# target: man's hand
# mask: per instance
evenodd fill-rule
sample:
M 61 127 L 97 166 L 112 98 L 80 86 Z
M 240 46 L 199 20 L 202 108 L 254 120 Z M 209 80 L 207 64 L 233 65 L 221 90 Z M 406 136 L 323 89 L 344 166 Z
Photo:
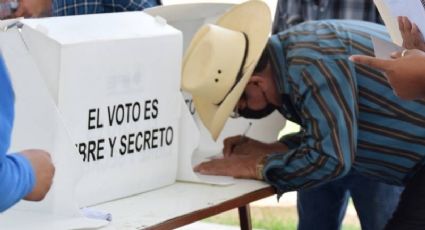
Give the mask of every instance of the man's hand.
M 46 195 L 51 187 L 54 174 L 55 170 L 54 166 L 52 163 L 50 155 L 46 152 L 42 150 L 23 150 L 20 154 L 26 157 L 30 162 L 33 168 L 35 175 L 35 185 L 33 189 L 24 199 L 31 201 L 39 201 L 43 199 Z
M 408 17 L 403 16 L 399 16 L 398 19 L 399 29 L 401 33 L 403 40 L 403 47 L 407 49 L 418 49 L 424 51 L 425 51 L 425 44 L 424 39 L 421 32 L 416 24 L 411 22 L 408 18 Z
M 274 143 L 263 143 L 245 136 L 244 137 L 239 135 L 240 136 L 235 136 L 224 139 L 224 144 L 223 153 L 224 157 L 228 157 L 234 155 L 259 155 L 263 156 L 275 152 L 283 152 L 287 151 L 287 147 L 285 145 L 278 142 Z
M 392 55 L 395 58 L 390 60 L 371 57 L 360 55 L 354 55 L 349 58 L 356 63 L 366 65 L 381 70 L 386 73 L 389 82 L 397 95 L 404 99 L 416 99 L 425 97 L 425 52 L 418 50 L 408 50 L 402 58 L 400 51 Z
M 50 16 L 51 14 L 52 1 L 50 0 L 19 0 L 19 6 L 15 13 L 14 13 L 13 17 L 39 17 Z
M 263 158 L 272 153 L 279 152 L 284 152 L 288 150 L 287 146 L 278 142 L 269 144 L 260 142 L 247 137 L 243 137 L 239 135 L 227 138 L 224 141 L 224 148 L 223 150 L 224 158 L 216 159 L 202 163 L 195 167 L 194 170 L 202 174 L 213 175 L 231 176 L 236 178 L 255 179 L 260 179 L 257 170 L 257 165 Z
M 202 163 L 198 165 L 194 168 L 195 172 L 198 172 L 202 174 L 211 175 L 231 176 L 236 178 L 253 179 L 258 179 L 257 168 L 257 164 L 262 160 L 264 156 L 256 154 L 254 155 L 234 155 L 227 157 L 219 159 L 215 159 L 207 162 Z

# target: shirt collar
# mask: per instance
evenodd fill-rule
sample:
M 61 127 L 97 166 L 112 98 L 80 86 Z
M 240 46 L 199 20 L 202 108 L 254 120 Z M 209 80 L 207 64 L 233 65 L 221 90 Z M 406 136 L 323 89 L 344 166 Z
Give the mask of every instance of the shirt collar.
M 281 42 L 277 34 L 273 36 L 271 36 L 269 40 L 266 48 L 270 55 L 270 61 L 272 66 L 275 73 L 275 80 L 278 91 L 281 95 L 285 94 L 289 94 L 289 86 L 287 74 L 288 74 L 286 59 L 286 53 L 285 53 Z

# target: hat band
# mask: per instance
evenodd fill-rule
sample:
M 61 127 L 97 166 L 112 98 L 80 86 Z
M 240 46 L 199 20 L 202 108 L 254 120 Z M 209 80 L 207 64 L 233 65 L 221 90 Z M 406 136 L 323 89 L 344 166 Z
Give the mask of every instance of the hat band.
M 244 32 L 240 32 L 244 35 L 245 41 L 245 49 L 244 54 L 239 71 L 238 72 L 237 77 L 233 85 L 220 102 L 216 104 L 216 106 L 220 106 L 224 101 L 230 93 L 236 86 L 242 78 L 243 76 L 243 68 L 245 65 L 246 60 L 248 52 L 249 46 L 249 41 L 247 36 Z

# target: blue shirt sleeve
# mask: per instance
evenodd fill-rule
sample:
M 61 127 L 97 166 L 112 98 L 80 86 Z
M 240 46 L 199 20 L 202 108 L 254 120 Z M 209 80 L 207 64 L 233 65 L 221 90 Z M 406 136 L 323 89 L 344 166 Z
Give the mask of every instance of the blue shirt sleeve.
M 19 154 L 11 154 L 2 158 L 0 165 L 0 212 L 4 211 L 16 203 L 32 191 L 35 181 L 31 165 L 26 158 Z
M 297 82 L 293 84 L 300 99 L 297 106 L 303 117 L 303 130 L 300 143 L 285 153 L 278 153 L 270 156 L 266 162 L 263 173 L 265 180 L 274 186 L 281 192 L 311 187 L 340 177 L 346 174 L 351 167 L 356 149 L 357 135 L 357 93 L 355 80 L 347 59 L 331 59 L 323 60 L 319 59 L 299 70 L 290 72 L 292 76 L 300 76 L 291 80 Z
M 14 96 L 12 87 L 5 65 L 1 56 L 0 57 L 0 212 L 2 212 L 16 203 L 26 195 L 33 190 L 35 182 L 33 170 L 29 162 L 26 158 L 19 154 L 6 155 L 8 149 L 10 145 L 10 141 L 14 116 Z

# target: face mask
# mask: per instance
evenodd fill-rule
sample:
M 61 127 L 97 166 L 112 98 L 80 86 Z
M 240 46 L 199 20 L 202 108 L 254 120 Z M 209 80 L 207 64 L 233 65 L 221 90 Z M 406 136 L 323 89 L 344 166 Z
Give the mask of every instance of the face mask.
M 260 119 L 265 117 L 272 113 L 276 108 L 274 105 L 268 104 L 266 107 L 260 110 L 252 110 L 248 108 L 243 109 L 238 111 L 238 114 L 243 117 L 245 118 L 254 119 Z

